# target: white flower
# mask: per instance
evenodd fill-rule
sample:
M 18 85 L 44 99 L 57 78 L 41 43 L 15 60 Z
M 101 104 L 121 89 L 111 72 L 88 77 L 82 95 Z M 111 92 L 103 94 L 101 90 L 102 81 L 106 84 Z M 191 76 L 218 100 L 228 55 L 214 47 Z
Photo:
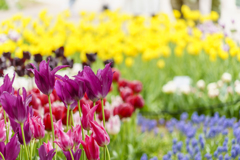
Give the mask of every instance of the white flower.
M 181 93 L 188 95 L 191 91 L 191 87 L 187 85 L 183 86 L 179 88 Z
M 238 84 L 237 86 L 236 84 L 235 91 L 239 96 L 240 94 L 240 84 Z
M 201 79 L 201 81 L 200 79 L 197 83 L 197 87 L 200 89 L 204 89 L 205 87 L 205 81 Z
M 114 115 L 116 116 L 111 116 L 108 121 L 107 123 L 106 121 L 106 128 L 109 134 L 114 135 L 118 134 L 120 131 L 121 123 L 120 119 L 118 115 Z
M 20 34 L 17 32 L 13 30 L 12 30 L 10 31 L 9 31 L 8 35 L 10 39 L 16 42 L 20 37 Z
M 169 81 L 168 83 L 163 86 L 162 91 L 165 93 L 174 93 L 176 90 L 176 86 L 174 82 L 173 81 Z
M 207 87 L 208 90 L 212 90 L 217 89 L 217 85 L 214 81 L 213 83 L 209 83 Z
M 225 72 L 222 76 L 222 78 L 223 82 L 227 82 L 226 83 L 231 81 L 232 79 L 232 77 L 230 73 Z
M 217 89 L 210 89 L 208 92 L 208 96 L 211 98 L 216 98 L 219 94 L 219 90 Z

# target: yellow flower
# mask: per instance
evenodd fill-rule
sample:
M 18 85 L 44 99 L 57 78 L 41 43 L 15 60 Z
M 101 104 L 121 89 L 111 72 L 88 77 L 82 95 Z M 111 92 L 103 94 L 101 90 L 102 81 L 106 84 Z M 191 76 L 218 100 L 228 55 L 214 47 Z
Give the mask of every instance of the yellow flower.
M 127 67 L 131 67 L 133 65 L 134 61 L 131 57 L 127 57 L 125 61 L 125 63 Z
M 162 69 L 163 68 L 165 67 L 165 61 L 161 59 L 157 61 L 157 64 L 158 68 Z
M 177 10 L 173 10 L 173 15 L 174 13 L 175 18 L 180 18 L 181 17 L 181 13 Z

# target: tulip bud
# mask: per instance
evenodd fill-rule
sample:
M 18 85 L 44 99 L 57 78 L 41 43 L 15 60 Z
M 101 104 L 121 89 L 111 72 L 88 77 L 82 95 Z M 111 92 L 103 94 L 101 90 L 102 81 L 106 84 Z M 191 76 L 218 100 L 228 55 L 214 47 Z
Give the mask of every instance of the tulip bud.
M 43 142 L 43 146 L 42 144 L 39 149 L 38 148 L 40 160 L 52 160 L 56 152 L 54 151 L 57 149 L 53 149 L 53 148 L 49 142 L 47 144 Z
M 91 129 L 93 133 L 93 138 L 95 139 L 99 146 L 104 147 L 104 146 L 109 144 L 110 142 L 110 138 L 105 129 L 103 125 L 104 124 L 100 125 L 95 121 L 91 121 L 90 124 L 91 122 L 91 126 L 92 128 Z
M 122 118 L 126 118 L 131 117 L 131 116 L 134 111 L 134 107 L 130 104 L 126 103 L 122 103 L 124 104 L 121 104 L 117 107 L 115 107 L 113 112 L 115 116 L 116 115 L 119 115 L 121 119 Z
M 45 134 L 45 132 L 44 128 L 45 128 L 42 121 L 41 122 L 41 118 L 37 117 L 31 117 L 30 120 L 30 129 L 34 137 L 34 138 L 39 139 L 40 139 L 44 138 Z
M 128 86 L 129 82 L 127 80 L 121 79 L 118 81 L 118 88 L 119 90 L 122 86 L 123 88 Z
M 49 140 L 48 143 L 43 142 L 43 144 L 47 152 L 47 153 L 53 149 L 52 145 Z

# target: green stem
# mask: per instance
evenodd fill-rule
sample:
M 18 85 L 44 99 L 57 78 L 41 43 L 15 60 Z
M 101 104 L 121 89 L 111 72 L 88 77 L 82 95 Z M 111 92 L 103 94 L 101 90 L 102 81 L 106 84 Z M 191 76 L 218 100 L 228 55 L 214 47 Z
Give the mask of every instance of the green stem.
M 94 119 L 96 122 L 96 112 L 94 112 Z M 93 102 L 93 108 L 95 106 L 95 102 Z
M 84 131 L 81 123 L 81 119 L 80 120 L 81 127 L 82 133 L 82 139 L 84 142 L 85 138 Z M 80 100 L 78 100 L 78 104 L 79 116 L 81 118 L 81 109 L 80 104 Z M 83 160 L 85 160 L 85 155 L 83 150 L 82 154 Z
M 103 147 L 103 159 L 106 160 L 106 147 Z
M 6 119 L 6 114 L 4 109 L 3 111 L 4 115 L 4 119 L 6 131 L 6 143 L 8 143 L 8 125 Z
M 102 109 L 101 107 L 102 111 L 103 123 L 105 129 L 105 117 L 104 112 L 103 99 L 101 99 Z
M 88 136 L 90 136 L 89 129 L 87 132 Z
M 0 154 L 2 158 L 2 160 L 6 160 L 5 159 L 1 152 L 0 153 Z
M 50 94 L 48 95 L 49 107 L 51 121 L 52 135 L 52 145 L 54 149 L 55 147 L 55 142 L 54 144 L 55 139 L 54 130 L 53 122 L 52 111 L 51 105 Z M 56 160 L 56 156 L 55 155 L 55 160 Z
M 72 124 L 74 128 L 74 123 L 73 114 L 73 110 L 71 110 L 71 114 Z
M 22 160 L 22 146 L 20 146 L 20 148 L 19 159 Z
M 69 117 L 69 110 L 70 108 L 68 104 L 67 111 L 67 132 L 68 130 L 68 124 L 69 122 L 68 123 L 69 119 L 68 121 Z
M 108 156 L 108 160 L 110 160 L 110 154 L 107 146 L 105 144 L 105 147 L 107 151 Z
M 69 151 L 71 155 L 72 160 L 74 160 L 74 158 L 70 149 L 69 150 Z
M 80 100 L 78 100 L 78 104 L 79 116 L 81 118 L 81 113 Z M 84 142 L 85 138 L 83 128 L 81 122 L 81 120 L 80 121 L 82 133 L 82 138 Z
M 29 159 L 29 152 L 26 145 L 25 137 L 23 128 L 23 124 L 21 124 L 22 137 L 23 139 L 25 151 L 26 151 L 27 159 Z

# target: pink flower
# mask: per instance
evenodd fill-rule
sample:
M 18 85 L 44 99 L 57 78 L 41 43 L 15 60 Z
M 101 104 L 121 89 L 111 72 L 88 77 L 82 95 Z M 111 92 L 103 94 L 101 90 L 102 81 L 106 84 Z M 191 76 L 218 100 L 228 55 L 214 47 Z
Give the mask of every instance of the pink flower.
M 51 144 L 49 140 L 48 143 L 43 142 L 45 148 L 47 153 L 53 149 L 52 145 Z
M 37 117 L 32 117 L 32 119 L 31 117 L 29 121 L 30 123 L 30 129 L 34 137 L 34 138 L 39 139 L 44 138 L 45 134 L 45 127 L 42 121 L 41 122 L 41 118 Z
M 82 107 L 82 116 L 81 121 L 82 127 L 86 130 L 90 130 L 91 125 L 90 122 L 91 121 L 95 120 L 94 119 L 94 113 L 96 110 L 98 106 L 99 105 L 96 105 L 92 108 L 90 110 L 90 105 L 88 104 L 84 105 Z
M 79 148 L 80 142 L 81 144 L 82 137 L 81 126 L 79 125 L 75 125 L 77 126 L 73 128 L 73 141 L 76 148 Z
M 60 131 L 61 130 L 63 130 L 62 124 L 62 120 L 61 119 L 59 120 L 55 123 L 56 122 L 53 123 L 54 127 L 54 131 L 55 137 L 59 137 Z
M 81 143 L 83 147 L 86 154 L 88 160 L 100 160 L 100 156 L 99 158 L 100 152 L 99 147 L 97 143 L 92 136 L 91 134 L 90 138 L 88 135 L 86 135 L 85 142 L 81 140 Z
M 0 123 L 0 142 L 4 142 L 6 139 L 6 130 L 4 120 L 1 120 Z
M 64 151 L 68 151 L 70 148 L 70 150 L 73 149 L 74 144 L 73 141 L 73 134 L 71 130 L 71 129 L 66 133 L 61 130 L 59 130 L 59 136 L 57 141 L 53 141 Z
M 104 128 L 103 125 L 99 125 L 96 121 L 92 121 L 90 122 L 91 124 L 92 129 L 91 127 L 91 129 L 93 133 L 93 138 L 95 139 L 99 146 L 104 147 L 104 146 L 109 144 L 110 140 L 110 138 L 108 134 Z
M 111 117 L 110 118 L 109 120 L 106 124 L 106 128 L 109 134 L 114 135 L 118 134 L 120 130 L 121 124 L 121 123 L 120 119 L 118 115 L 116 115 Z

